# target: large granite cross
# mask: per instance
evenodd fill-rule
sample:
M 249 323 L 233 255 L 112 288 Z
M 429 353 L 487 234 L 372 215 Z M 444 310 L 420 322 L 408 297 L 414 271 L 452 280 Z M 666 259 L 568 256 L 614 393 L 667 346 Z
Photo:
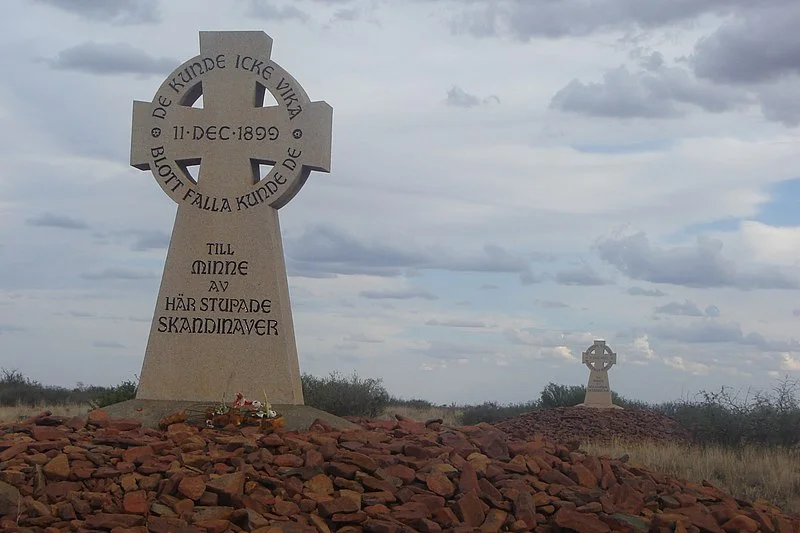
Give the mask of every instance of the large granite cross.
M 332 109 L 326 102 L 312 102 L 295 79 L 270 59 L 272 39 L 263 32 L 200 32 L 200 54 L 184 63 L 169 75 L 150 102 L 134 102 L 131 165 L 141 170 L 150 170 L 164 191 L 179 204 L 140 378 L 137 399 L 219 401 L 241 391 L 246 397 L 261 398 L 264 393 L 274 403 L 303 404 L 303 398 L 277 210 L 291 200 L 304 184 L 312 170 L 330 171 Z M 276 99 L 278 106 L 261 107 L 267 92 Z M 194 179 L 188 168 L 199 164 L 198 178 Z M 261 176 L 261 165 L 273 165 L 267 176 Z M 193 106 L 202 95 L 202 108 Z

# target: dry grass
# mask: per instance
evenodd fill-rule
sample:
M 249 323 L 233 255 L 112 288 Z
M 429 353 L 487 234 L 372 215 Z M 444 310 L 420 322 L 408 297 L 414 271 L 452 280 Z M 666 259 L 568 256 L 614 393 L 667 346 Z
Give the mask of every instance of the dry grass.
M 421 422 L 433 419 L 442 419 L 444 424 L 449 425 L 458 425 L 458 418 L 463 410 L 455 407 L 433 407 L 424 409 L 404 406 L 390 406 L 377 418 L 382 419 L 393 419 L 396 414 Z
M 51 411 L 53 415 L 70 417 L 86 415 L 92 408 L 85 404 L 67 404 L 65 405 L 40 405 L 36 406 L 20 405 L 11 407 L 7 406 L 0 406 L 0 423 L 18 422 L 43 411 Z
M 678 478 L 696 482 L 709 481 L 734 496 L 752 500 L 762 499 L 778 506 L 787 512 L 800 512 L 800 453 L 790 450 L 759 447 L 747 447 L 733 450 L 713 446 L 703 447 L 673 444 L 625 444 L 621 443 L 603 444 L 589 443 L 582 448 L 595 455 L 605 455 L 616 457 L 628 454 L 631 462 L 653 470 L 671 474 Z

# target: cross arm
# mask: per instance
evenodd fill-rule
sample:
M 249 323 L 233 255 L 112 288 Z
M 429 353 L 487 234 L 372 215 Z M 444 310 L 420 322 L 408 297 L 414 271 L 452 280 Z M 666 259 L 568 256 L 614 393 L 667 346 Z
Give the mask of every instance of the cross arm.
M 153 123 L 152 116 L 154 107 L 151 102 L 134 101 L 132 112 L 132 131 L 131 142 L 130 165 L 140 170 L 150 170 L 150 155 Z
M 291 128 L 302 130 L 302 145 L 305 152 L 303 158 L 303 166 L 310 170 L 325 172 L 330 172 L 331 162 L 333 108 L 329 104 L 323 101 L 316 101 L 304 106 L 303 113 L 290 122 Z

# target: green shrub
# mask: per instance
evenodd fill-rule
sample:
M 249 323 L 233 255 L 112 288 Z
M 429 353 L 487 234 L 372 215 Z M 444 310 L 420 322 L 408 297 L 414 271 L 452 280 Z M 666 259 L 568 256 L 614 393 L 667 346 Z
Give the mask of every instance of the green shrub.
M 135 399 L 137 390 L 137 383 L 130 380 L 126 380 L 116 386 L 107 388 L 99 388 L 96 394 L 88 403 L 94 408 L 99 408 L 129 400 Z
M 717 392 L 700 391 L 693 401 L 671 402 L 656 406 L 656 410 L 673 417 L 693 433 L 698 443 L 737 447 L 749 444 L 769 446 L 792 447 L 800 444 L 800 406 L 797 399 L 798 382 L 787 377 L 778 382 L 771 392 L 755 391 L 748 391 L 744 393 L 734 392 L 731 388 L 723 387 Z
M 464 406 L 459 422 L 465 425 L 473 425 L 481 422 L 492 423 L 517 416 L 529 412 L 538 408 L 538 402 L 532 402 L 505 405 L 501 405 L 495 402 L 486 402 L 476 406 Z
M 28 406 L 47 405 L 61 405 L 71 403 L 79 403 L 79 395 L 63 387 L 45 386 L 26 377 L 16 370 L 1 369 L 0 374 L 0 405 L 9 406 L 24 405 Z
M 58 386 L 46 386 L 28 378 L 16 370 L 0 369 L 0 405 L 11 406 L 23 405 L 32 407 L 46 405 L 88 404 L 93 406 L 100 407 L 135 397 L 136 383 L 132 381 L 126 381 L 114 387 L 84 386 L 82 383 L 71 389 Z
M 395 397 L 391 397 L 388 403 L 392 406 L 400 406 L 409 408 L 414 409 L 430 409 L 436 407 L 433 403 L 427 400 L 419 399 L 404 399 Z
M 577 385 L 569 386 L 549 382 L 541 392 L 538 407 L 543 408 L 572 407 L 583 402 L 585 398 L 586 391 L 584 385 Z
M 320 378 L 307 374 L 301 376 L 305 404 L 338 416 L 353 416 L 376 417 L 389 405 L 390 396 L 382 384 L 382 380 L 370 378 L 363 379 L 354 374 L 348 378 L 337 372 L 332 372 L 328 377 Z

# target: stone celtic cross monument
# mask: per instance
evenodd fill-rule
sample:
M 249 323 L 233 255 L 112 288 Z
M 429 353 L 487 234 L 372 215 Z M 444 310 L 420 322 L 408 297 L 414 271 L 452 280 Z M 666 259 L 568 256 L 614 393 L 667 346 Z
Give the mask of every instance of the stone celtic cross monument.
M 237 391 L 259 400 L 266 393 L 270 402 L 278 404 L 303 404 L 303 399 L 286 272 L 277 211 L 297 194 L 312 170 L 330 172 L 332 108 L 323 101 L 312 102 L 295 79 L 271 59 L 272 39 L 262 31 L 200 32 L 200 54 L 183 63 L 167 77 L 150 102 L 134 102 L 130 165 L 151 172 L 165 193 L 178 204 L 178 208 L 141 373 L 137 400 L 229 401 Z M 278 106 L 263 107 L 266 92 L 274 97 Z M 195 178 L 189 168 L 200 165 Z M 202 107 L 191 107 L 202 97 Z M 266 174 L 261 168 L 272 165 Z
M 612 399 L 608 375 L 608 371 L 617 362 L 616 355 L 606 344 L 604 340 L 595 340 L 593 345 L 588 348 L 587 351 L 582 353 L 582 361 L 590 370 L 590 375 L 586 390 L 586 394 L 584 402 L 579 406 L 587 407 L 610 408 L 621 408 L 612 404 Z

